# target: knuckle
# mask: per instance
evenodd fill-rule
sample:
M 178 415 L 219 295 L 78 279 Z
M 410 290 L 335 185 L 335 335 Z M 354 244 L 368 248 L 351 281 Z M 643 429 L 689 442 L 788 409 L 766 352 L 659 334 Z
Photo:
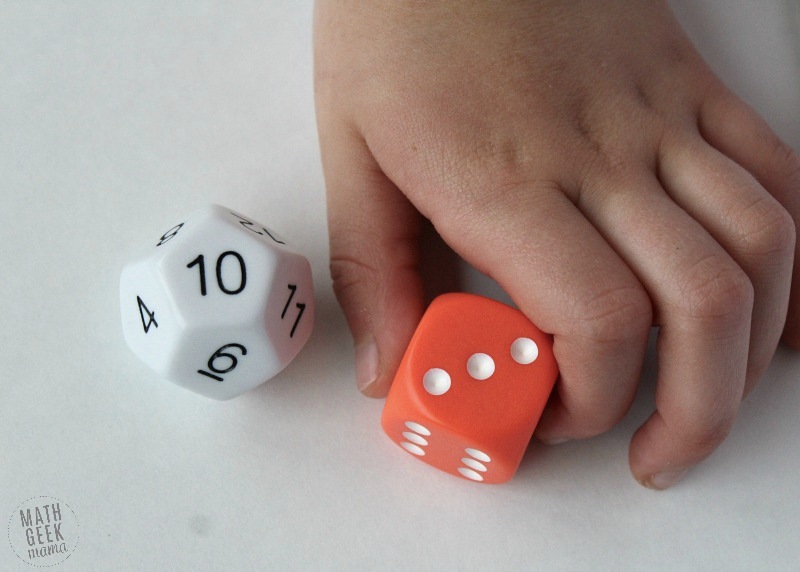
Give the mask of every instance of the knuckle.
M 345 298 L 352 289 L 359 284 L 368 282 L 370 276 L 377 274 L 377 269 L 363 261 L 352 257 L 342 255 L 336 256 L 331 255 L 329 266 L 333 289 L 335 294 L 340 301 Z
M 394 281 L 402 280 L 407 286 L 417 273 L 419 261 L 419 252 L 415 238 L 402 237 L 388 237 L 375 234 L 352 232 L 340 232 L 335 239 L 331 239 L 331 250 L 329 262 L 329 269 L 333 291 L 340 303 L 357 302 L 362 303 L 367 299 L 374 299 L 375 295 L 382 296 Z
M 733 416 L 725 416 L 712 420 L 708 420 L 704 422 L 690 421 L 682 425 L 679 437 L 687 448 L 691 450 L 699 457 L 704 457 L 712 453 L 729 435 L 733 426 L 735 417 Z
M 653 311 L 650 299 L 644 290 L 640 285 L 625 285 L 600 292 L 576 305 L 574 322 L 583 336 L 594 341 L 622 341 L 630 339 L 632 335 L 640 335 L 648 330 L 652 324 Z
M 684 314 L 707 323 L 712 327 L 726 329 L 740 327 L 744 321 L 749 322 L 754 296 L 753 286 L 746 274 L 733 263 L 716 256 L 710 256 L 697 263 L 688 273 L 689 277 L 684 284 L 678 304 L 682 307 Z
M 790 146 L 777 136 L 773 134 L 773 141 L 772 143 L 773 151 L 772 155 L 775 159 L 774 169 L 779 175 L 784 176 L 787 180 L 795 189 L 800 187 L 800 155 Z
M 782 262 L 792 258 L 795 246 L 796 236 L 796 226 L 790 214 L 776 201 L 769 199 L 763 199 L 750 207 L 745 221 L 742 225 L 740 239 L 745 252 L 763 258 Z

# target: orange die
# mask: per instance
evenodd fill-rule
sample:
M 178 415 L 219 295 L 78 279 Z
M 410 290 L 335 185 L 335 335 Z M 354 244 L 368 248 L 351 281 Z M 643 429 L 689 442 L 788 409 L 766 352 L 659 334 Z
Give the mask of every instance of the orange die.
M 442 470 L 471 480 L 487 483 L 500 483 L 509 480 L 515 473 L 554 385 L 558 372 L 552 349 L 552 338 L 538 329 L 519 311 L 499 302 L 471 294 L 446 294 L 434 300 L 423 317 L 411 341 L 391 387 L 382 416 L 382 426 L 387 435 L 409 453 Z

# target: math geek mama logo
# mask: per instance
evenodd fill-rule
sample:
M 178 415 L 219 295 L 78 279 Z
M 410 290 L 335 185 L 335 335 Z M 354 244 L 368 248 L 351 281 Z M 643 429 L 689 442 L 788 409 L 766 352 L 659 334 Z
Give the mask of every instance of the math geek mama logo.
M 41 567 L 50 567 L 64 562 L 76 548 L 79 536 L 79 525 L 76 515 L 67 504 L 54 497 L 41 496 L 28 499 L 15 509 L 8 522 L 8 539 L 12 549 L 19 559 L 34 566 Z

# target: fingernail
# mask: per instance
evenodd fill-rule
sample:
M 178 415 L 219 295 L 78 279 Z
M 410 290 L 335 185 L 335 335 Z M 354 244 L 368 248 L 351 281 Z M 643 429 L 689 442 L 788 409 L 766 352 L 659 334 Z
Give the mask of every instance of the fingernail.
M 374 338 L 370 337 L 356 345 L 355 352 L 356 382 L 360 391 L 364 391 L 376 382 L 379 374 L 379 355 L 377 345 Z
M 672 486 L 682 479 L 688 471 L 688 469 L 668 469 L 654 474 L 648 479 L 647 479 L 641 483 L 646 487 L 657 490 L 663 490 Z

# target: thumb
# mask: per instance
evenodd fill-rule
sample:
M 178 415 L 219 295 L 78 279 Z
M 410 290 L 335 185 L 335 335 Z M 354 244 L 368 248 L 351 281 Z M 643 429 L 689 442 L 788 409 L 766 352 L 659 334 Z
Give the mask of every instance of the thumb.
M 322 154 L 327 190 L 330 245 L 330 266 L 334 291 L 345 315 L 354 339 L 357 385 L 364 394 L 373 397 L 384 397 L 425 307 L 422 283 L 418 270 L 421 215 L 381 170 L 362 139 L 352 134 L 347 140 L 322 140 Z

